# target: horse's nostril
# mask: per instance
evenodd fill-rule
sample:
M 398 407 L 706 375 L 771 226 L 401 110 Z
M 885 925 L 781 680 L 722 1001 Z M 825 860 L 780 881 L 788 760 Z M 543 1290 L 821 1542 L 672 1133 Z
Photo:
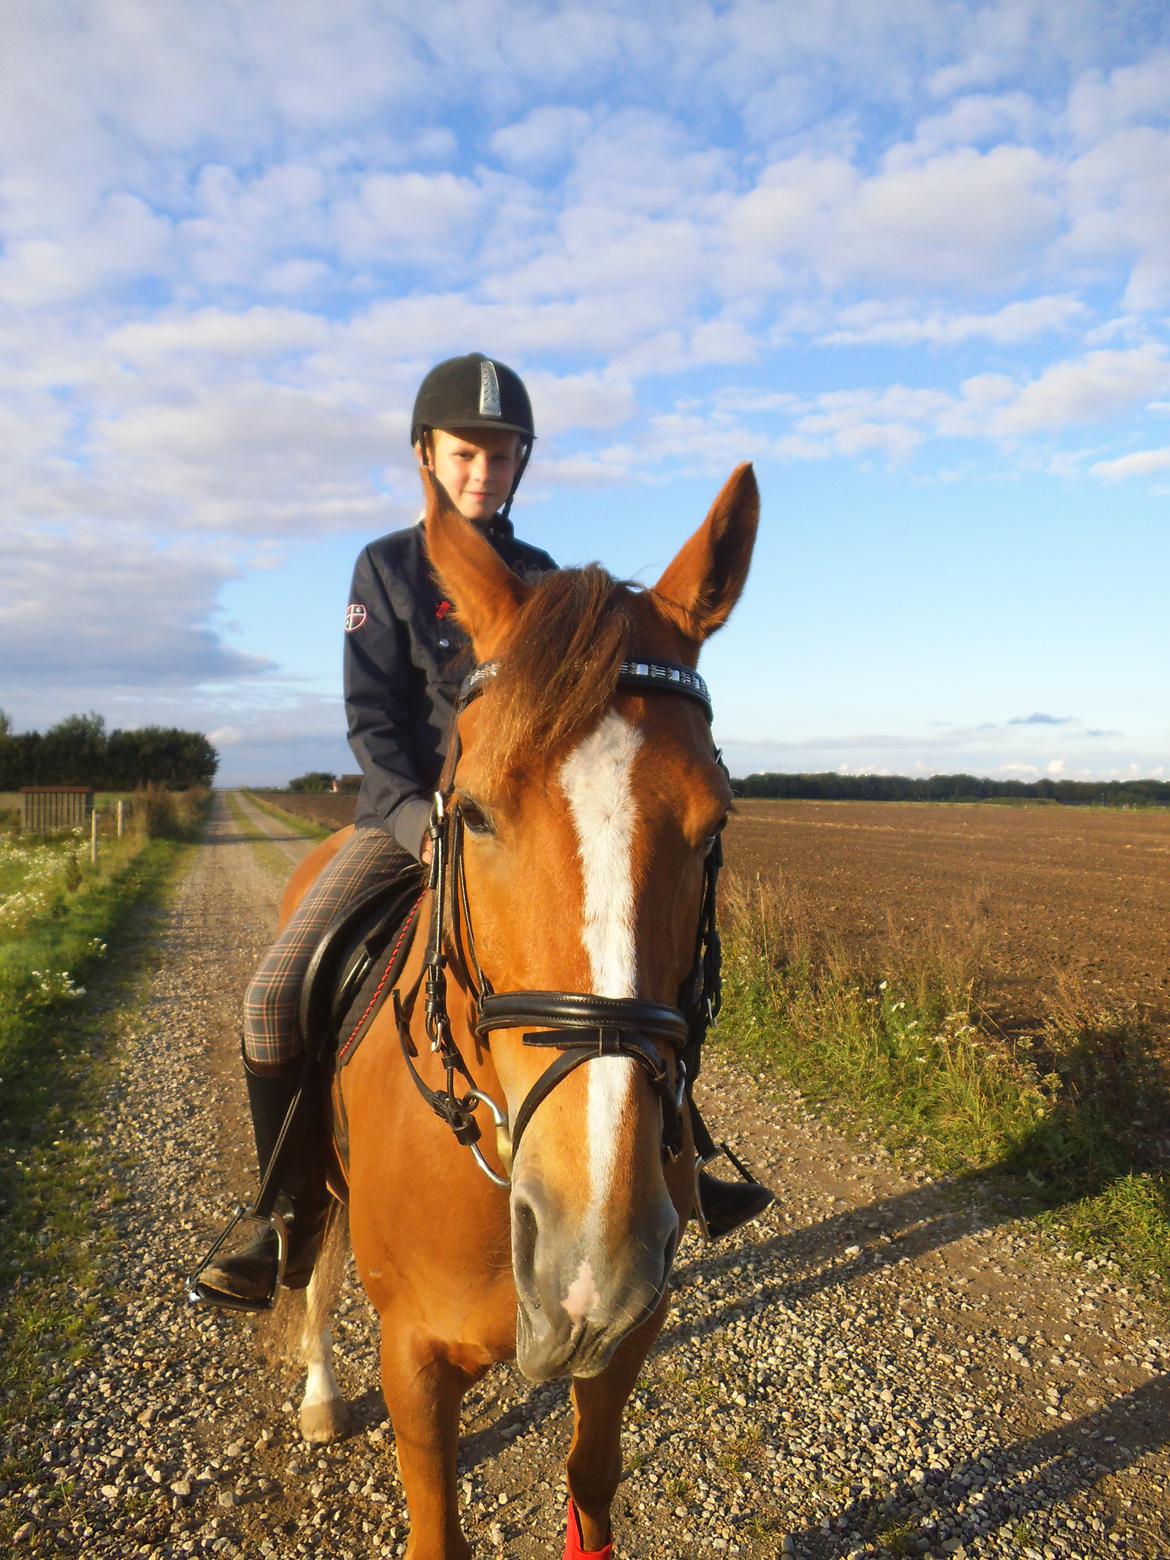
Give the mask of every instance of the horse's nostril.
M 529 1303 L 535 1309 L 540 1309 L 541 1303 L 539 1292 L 535 1281 L 535 1256 L 538 1233 L 538 1222 L 535 1210 L 528 1200 L 514 1192 L 512 1211 L 512 1238 L 514 1271 Z
M 669 1277 L 679 1241 L 679 1232 L 677 1223 L 665 1242 L 662 1276 L 662 1284 L 665 1285 Z

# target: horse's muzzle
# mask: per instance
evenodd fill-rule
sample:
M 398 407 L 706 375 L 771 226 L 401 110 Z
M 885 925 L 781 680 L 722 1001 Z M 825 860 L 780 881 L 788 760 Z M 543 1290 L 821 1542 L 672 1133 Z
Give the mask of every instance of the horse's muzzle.
M 633 1221 L 617 1219 L 606 1228 L 585 1230 L 562 1218 L 544 1184 L 527 1176 L 512 1187 L 513 1270 L 518 1294 L 517 1362 L 524 1375 L 537 1383 L 564 1376 L 590 1377 L 604 1370 L 621 1340 L 655 1313 L 664 1295 L 679 1236 L 679 1218 L 665 1191 Z

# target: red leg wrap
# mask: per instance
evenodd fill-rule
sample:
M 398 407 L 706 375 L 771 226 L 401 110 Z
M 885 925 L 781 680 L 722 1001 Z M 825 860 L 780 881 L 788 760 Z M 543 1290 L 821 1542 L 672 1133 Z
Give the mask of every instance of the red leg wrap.
M 614 1552 L 612 1540 L 600 1549 L 587 1551 L 582 1547 L 583 1543 L 579 1517 L 572 1499 L 570 1497 L 568 1514 L 567 1533 L 564 1560 L 613 1560 Z

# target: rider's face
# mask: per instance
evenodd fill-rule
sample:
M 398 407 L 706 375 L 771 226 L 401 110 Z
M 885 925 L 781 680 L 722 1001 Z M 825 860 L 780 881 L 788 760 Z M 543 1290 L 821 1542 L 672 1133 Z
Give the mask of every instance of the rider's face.
M 435 475 L 461 514 L 473 521 L 487 521 L 499 510 L 508 498 L 520 459 L 521 441 L 513 432 L 479 429 L 460 431 L 436 429 L 430 433 L 431 464 Z

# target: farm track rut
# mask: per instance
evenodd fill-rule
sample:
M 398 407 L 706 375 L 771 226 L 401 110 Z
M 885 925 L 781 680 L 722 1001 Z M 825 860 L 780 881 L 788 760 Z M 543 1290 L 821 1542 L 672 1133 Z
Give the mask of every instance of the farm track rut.
M 676 1266 L 676 1304 L 627 1414 L 626 1470 L 614 1511 L 619 1553 L 628 1560 L 687 1560 L 714 1555 L 836 1557 L 888 1554 L 1072 1557 L 1169 1555 L 1170 1334 L 1164 1321 L 1105 1270 L 1057 1254 L 1032 1225 L 972 1190 L 900 1171 L 881 1150 L 839 1137 L 788 1096 L 775 1097 L 712 1057 L 701 1080 L 711 1120 L 779 1191 L 779 1204 L 752 1233 L 713 1250 L 688 1233 Z M 124 1066 L 108 1107 L 111 1151 L 117 1150 L 118 1244 L 95 1357 L 46 1389 L 53 1419 L 36 1484 L 0 1496 L 24 1516 L 19 1552 L 94 1556 L 255 1555 L 354 1557 L 394 1555 L 404 1548 L 405 1514 L 376 1373 L 376 1325 L 351 1273 L 335 1331 L 341 1384 L 357 1410 L 354 1434 L 325 1451 L 300 1442 L 293 1412 L 300 1381 L 278 1361 L 280 1324 L 187 1309 L 181 1282 L 231 1202 L 255 1181 L 237 1053 L 241 994 L 273 927 L 280 882 L 251 847 L 260 832 L 296 860 L 310 847 L 247 803 L 243 827 L 218 797 L 204 845 L 153 935 L 158 956 L 146 994 L 124 1023 Z M 478 1556 L 560 1556 L 569 1416 L 564 1387 L 530 1388 L 512 1367 L 497 1368 L 467 1401 L 461 1471 L 466 1528 Z

